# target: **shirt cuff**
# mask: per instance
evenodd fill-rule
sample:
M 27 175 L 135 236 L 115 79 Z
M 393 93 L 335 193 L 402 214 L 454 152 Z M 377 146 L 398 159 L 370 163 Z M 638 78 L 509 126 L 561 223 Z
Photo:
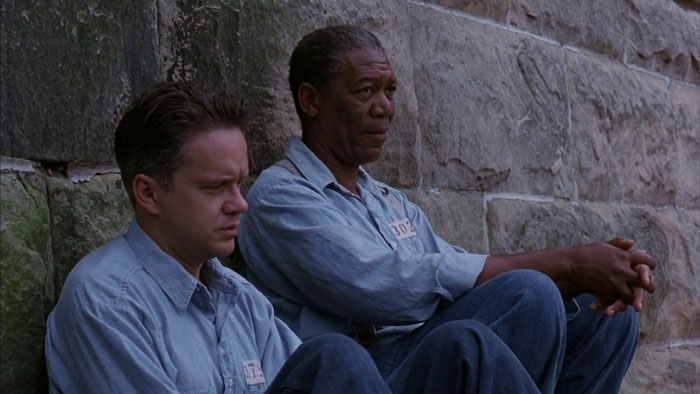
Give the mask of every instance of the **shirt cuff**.
M 443 261 L 438 269 L 437 274 L 438 285 L 449 293 L 454 298 L 460 297 L 473 287 L 477 278 L 482 271 L 488 255 L 472 254 L 465 252 L 458 252 Z

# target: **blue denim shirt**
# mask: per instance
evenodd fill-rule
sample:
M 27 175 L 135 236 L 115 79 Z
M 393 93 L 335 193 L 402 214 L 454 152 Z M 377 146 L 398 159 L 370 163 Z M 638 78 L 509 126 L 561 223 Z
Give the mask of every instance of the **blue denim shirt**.
M 431 317 L 441 302 L 449 302 L 465 293 L 472 287 L 484 264 L 486 256 L 470 254 L 463 249 L 449 244 L 434 233 L 424 213 L 401 192 L 373 179 L 361 168 L 358 180 L 359 198 L 337 182 L 330 170 L 314 155 L 298 137 L 293 137 L 286 150 L 286 156 L 298 170 L 300 176 L 276 164 L 262 172 L 247 195 L 249 209 L 242 217 L 238 240 L 240 249 L 246 261 L 248 278 L 272 301 L 278 315 L 303 339 L 329 332 L 351 333 L 365 325 L 402 326 L 423 322 Z M 395 208 L 387 194 L 400 203 L 402 209 Z M 385 329 L 379 333 L 397 331 Z
M 45 342 L 50 391 L 56 393 L 262 393 L 289 356 L 299 344 L 299 340 L 284 323 L 274 317 L 272 306 L 252 285 L 214 259 L 206 262 L 202 270 L 202 277 L 208 287 L 195 279 L 175 260 L 159 248 L 134 220 L 126 233 L 82 259 L 73 269 L 66 281 L 57 304 L 47 320 L 48 330 Z

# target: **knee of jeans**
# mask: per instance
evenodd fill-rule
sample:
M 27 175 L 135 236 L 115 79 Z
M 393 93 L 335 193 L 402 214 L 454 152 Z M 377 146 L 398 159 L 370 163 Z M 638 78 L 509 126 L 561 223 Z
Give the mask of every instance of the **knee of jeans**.
M 343 360 L 351 360 L 359 358 L 369 358 L 369 353 L 351 338 L 345 335 L 334 333 L 330 333 L 321 335 L 303 342 L 301 346 L 306 350 L 314 353 L 321 354 L 326 362 L 334 361 L 339 362 L 343 362 Z
M 513 295 L 517 297 L 519 306 L 532 311 L 533 314 L 542 313 L 550 317 L 558 317 L 561 322 L 565 322 L 565 314 L 563 302 L 560 292 L 553 280 L 543 273 L 534 270 L 524 269 L 520 269 L 507 272 L 503 274 L 508 281 L 507 286 L 508 291 L 513 292 Z
M 435 352 L 439 354 L 445 352 L 458 352 L 463 353 L 464 349 L 471 350 L 478 349 L 483 342 L 496 338 L 496 334 L 486 325 L 476 320 L 465 319 L 448 322 L 436 328 L 428 335 L 424 341 L 425 345 L 430 347 Z
M 561 304 L 561 295 L 556 285 L 551 278 L 540 272 L 528 269 L 518 269 L 503 274 L 509 279 L 509 287 L 522 291 L 524 296 L 532 297 L 534 302 L 544 302 L 555 301 Z
M 612 330 L 622 336 L 629 338 L 634 338 L 635 345 L 638 337 L 639 329 L 639 317 L 638 312 L 631 307 L 629 307 L 627 311 L 623 313 L 616 313 L 610 320 L 615 323 L 615 328 Z
M 494 368 L 501 366 L 510 367 L 516 358 L 508 347 L 491 328 L 481 322 L 474 320 L 465 319 L 453 321 L 436 328 L 422 341 L 418 353 L 418 357 L 446 369 L 472 368 L 476 368 L 481 365 L 488 365 Z M 462 369 L 458 376 L 463 376 L 466 372 Z

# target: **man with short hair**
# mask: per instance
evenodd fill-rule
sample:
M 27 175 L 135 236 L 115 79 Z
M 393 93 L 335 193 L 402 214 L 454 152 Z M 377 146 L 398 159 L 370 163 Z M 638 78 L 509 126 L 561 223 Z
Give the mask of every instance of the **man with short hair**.
M 479 359 L 485 369 L 478 375 L 455 375 L 443 370 L 442 377 L 469 383 L 487 376 L 509 381 L 513 375 L 501 368 L 508 362 L 490 363 L 491 355 L 507 352 L 528 374 L 527 380 L 543 393 L 616 393 L 636 347 L 638 323 L 635 311 L 624 312 L 631 303 L 637 310 L 642 306 L 644 291 L 655 291 L 650 273 L 656 262 L 643 251 L 632 251 L 633 241 L 617 238 L 607 242 L 499 256 L 476 255 L 444 241 L 434 233 L 423 211 L 398 190 L 375 180 L 360 166 L 379 159 L 394 113 L 394 94 L 398 83 L 381 43 L 371 32 L 357 26 L 333 26 L 308 33 L 296 46 L 290 60 L 289 83 L 302 127 L 302 138 L 292 137 L 282 161 L 262 172 L 246 197 L 251 208 L 242 218 L 239 244 L 247 265 L 248 278 L 268 296 L 280 316 L 303 340 L 334 331 L 353 336 L 370 350 L 383 376 L 390 382 L 405 373 L 401 366 L 417 357 L 416 352 L 430 348 L 429 340 L 437 334 L 456 348 L 468 348 L 475 335 L 465 327 L 474 323 L 480 336 L 497 335 Z M 459 352 L 445 352 L 436 347 L 430 357 L 449 366 L 470 356 Z
M 322 336 L 302 344 L 286 325 L 273 316 L 273 307 L 251 284 L 216 260 L 232 252 L 241 214 L 248 208 L 239 187 L 248 174 L 247 147 L 242 131 L 247 121 L 243 102 L 225 94 L 207 94 L 187 82 L 161 83 L 139 96 L 124 114 L 115 133 L 115 155 L 136 216 L 125 233 L 82 259 L 71 271 L 47 323 L 46 354 L 51 393 L 358 393 L 390 393 L 367 352 L 347 337 L 335 334 Z

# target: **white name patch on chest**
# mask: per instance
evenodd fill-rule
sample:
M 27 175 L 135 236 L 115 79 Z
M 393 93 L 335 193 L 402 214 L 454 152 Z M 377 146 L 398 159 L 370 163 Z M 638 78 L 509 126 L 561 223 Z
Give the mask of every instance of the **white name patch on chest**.
M 242 362 L 247 386 L 248 385 L 254 385 L 258 384 L 265 383 L 265 378 L 259 361 L 255 360 L 250 360 Z
M 397 238 L 397 239 L 401 240 L 412 237 L 417 235 L 415 228 L 413 226 L 408 219 L 409 218 L 405 218 L 400 220 L 390 223 L 390 227 L 392 231 Z

